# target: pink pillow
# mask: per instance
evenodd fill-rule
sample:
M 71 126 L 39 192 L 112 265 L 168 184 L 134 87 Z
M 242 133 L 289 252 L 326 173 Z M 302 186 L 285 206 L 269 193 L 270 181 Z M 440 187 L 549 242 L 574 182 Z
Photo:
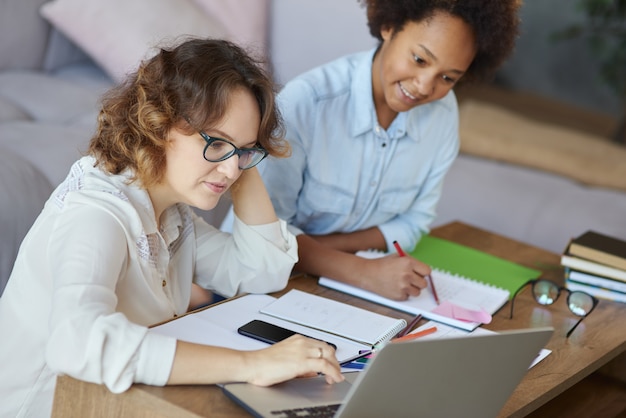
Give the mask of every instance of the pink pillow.
M 223 38 L 227 35 L 224 27 L 215 19 L 205 13 L 193 0 L 53 0 L 43 5 L 40 10 L 43 17 L 94 59 L 109 75 L 115 81 L 122 81 L 128 73 L 136 70 L 141 60 L 153 55 L 157 47 L 165 43 L 172 43 L 185 36 Z M 222 4 L 230 4 L 225 0 Z
M 250 53 L 260 58 L 264 58 L 268 49 L 268 36 L 269 0 L 193 0 L 207 15 L 212 17 L 224 27 L 227 33 L 227 37 L 244 48 Z

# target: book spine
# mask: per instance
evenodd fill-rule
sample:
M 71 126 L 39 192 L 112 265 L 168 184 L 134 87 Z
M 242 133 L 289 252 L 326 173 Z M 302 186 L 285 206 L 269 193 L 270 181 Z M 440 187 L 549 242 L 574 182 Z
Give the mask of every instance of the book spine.
M 626 259 L 597 249 L 574 243 L 571 243 L 569 252 L 573 255 L 587 259 L 599 263 L 608 265 L 608 266 L 620 269 L 626 269 Z
M 600 288 L 571 281 L 572 280 L 566 280 L 566 287 L 571 291 L 581 291 L 602 299 L 614 301 L 624 303 L 626 303 L 626 294 L 619 292 Z
M 566 268 L 566 279 L 576 282 L 590 285 L 599 287 L 610 290 L 618 291 L 626 294 L 626 282 L 619 281 L 604 277 L 594 275 Z
M 561 255 L 561 264 L 566 267 L 585 272 L 626 282 L 626 271 L 614 268 L 575 257 L 568 254 Z

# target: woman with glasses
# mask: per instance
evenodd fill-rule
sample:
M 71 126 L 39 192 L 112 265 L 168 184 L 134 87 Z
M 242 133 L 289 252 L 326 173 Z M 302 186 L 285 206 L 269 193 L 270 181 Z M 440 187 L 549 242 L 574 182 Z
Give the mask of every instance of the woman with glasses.
M 292 157 L 281 160 L 269 158 L 260 171 L 279 217 L 288 221 L 298 240 L 299 258 L 296 268 L 303 272 L 333 278 L 400 301 L 419 294 L 426 285 L 424 277 L 430 273 L 430 267 L 410 257 L 387 257 L 365 260 L 354 255 L 359 250 L 374 249 L 393 252 L 395 240 L 406 250 L 413 249 L 434 219 L 445 176 L 459 150 L 459 127 L 457 103 L 452 89 L 460 81 L 487 77 L 503 62 L 513 49 L 518 30 L 518 10 L 521 0 L 361 0 L 366 6 L 370 34 L 379 40 L 379 45 L 371 50 L 346 56 L 305 73 L 288 82 L 277 97 L 286 125 L 286 138 L 293 148 Z M 226 219 L 222 227 L 228 228 L 231 219 Z
M 280 137 L 280 118 L 274 103 L 274 85 L 257 64 L 238 47 L 225 41 L 192 39 L 172 48 L 163 49 L 104 98 L 96 132 L 89 145 L 88 154 L 73 165 L 66 179 L 57 187 L 24 240 L 0 304 L 0 358 L 5 360 L 0 368 L 0 416 L 50 416 L 57 373 L 104 385 L 114 392 L 126 391 L 134 382 L 154 385 L 177 384 L 207 384 L 230 381 L 246 381 L 265 386 L 301 375 L 323 372 L 329 383 L 343 380 L 332 348 L 320 341 L 298 336 L 263 350 L 245 352 L 184 342 L 148 332 L 148 326 L 183 315 L 189 308 L 192 284 L 230 296 L 243 292 L 270 292 L 284 288 L 297 257 L 297 244 L 283 221 L 278 221 L 256 166 L 266 155 L 283 156 L 290 150 Z M 196 216 L 190 207 L 211 210 L 230 188 L 236 216 L 233 235 L 223 233 Z

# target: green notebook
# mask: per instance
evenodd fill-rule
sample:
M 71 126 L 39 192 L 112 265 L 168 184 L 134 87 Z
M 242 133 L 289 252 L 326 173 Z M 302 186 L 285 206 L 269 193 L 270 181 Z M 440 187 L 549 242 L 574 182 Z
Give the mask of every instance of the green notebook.
M 541 271 L 525 267 L 520 265 L 469 247 L 443 239 L 427 235 L 422 238 L 410 255 L 435 268 L 508 290 L 511 296 L 526 282 L 539 276 Z

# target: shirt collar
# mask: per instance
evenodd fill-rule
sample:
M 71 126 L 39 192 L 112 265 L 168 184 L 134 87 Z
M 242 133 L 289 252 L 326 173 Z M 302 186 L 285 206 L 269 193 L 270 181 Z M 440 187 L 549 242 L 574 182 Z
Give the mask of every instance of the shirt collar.
M 155 219 L 154 208 L 151 200 L 148 191 L 139 185 L 137 181 L 129 184 L 132 171 L 129 168 L 117 176 L 117 186 L 120 190 L 128 199 L 134 207 L 139 217 L 143 229 L 146 234 L 152 234 L 158 232 L 157 220 Z M 162 215 L 161 231 L 165 232 L 168 237 L 172 240 L 178 236 L 177 232 L 182 224 L 182 219 L 178 209 L 175 205 L 166 209 Z
M 351 132 L 354 138 L 372 130 L 378 123 L 373 99 L 372 80 L 372 75 L 373 59 L 377 48 L 374 48 L 369 51 L 362 54 L 357 63 L 351 85 L 351 91 L 353 95 L 351 101 L 351 106 L 352 110 L 351 114 L 352 124 Z M 418 141 L 418 130 L 415 124 L 408 124 L 408 112 L 400 112 L 390 126 L 393 135 L 399 131 L 413 139 Z
M 352 110 L 351 114 L 352 124 L 351 132 L 354 137 L 358 136 L 366 132 L 371 130 L 376 123 L 372 89 L 372 62 L 376 47 L 368 52 L 361 54 L 358 62 L 356 66 L 350 89 L 352 93 L 351 106 Z
M 132 175 L 132 170 L 128 169 L 117 175 L 108 174 L 96 165 L 96 159 L 92 156 L 85 156 L 78 162 L 84 174 L 92 178 L 90 182 L 92 189 L 108 193 L 130 204 L 138 217 L 133 216 L 128 212 L 128 224 L 133 234 L 137 236 L 143 234 L 149 235 L 159 232 L 151 199 L 148 192 L 136 182 L 130 182 Z M 161 230 L 167 234 L 169 243 L 177 238 L 184 223 L 180 210 L 179 205 L 173 205 L 165 210 L 162 215 L 162 225 Z

